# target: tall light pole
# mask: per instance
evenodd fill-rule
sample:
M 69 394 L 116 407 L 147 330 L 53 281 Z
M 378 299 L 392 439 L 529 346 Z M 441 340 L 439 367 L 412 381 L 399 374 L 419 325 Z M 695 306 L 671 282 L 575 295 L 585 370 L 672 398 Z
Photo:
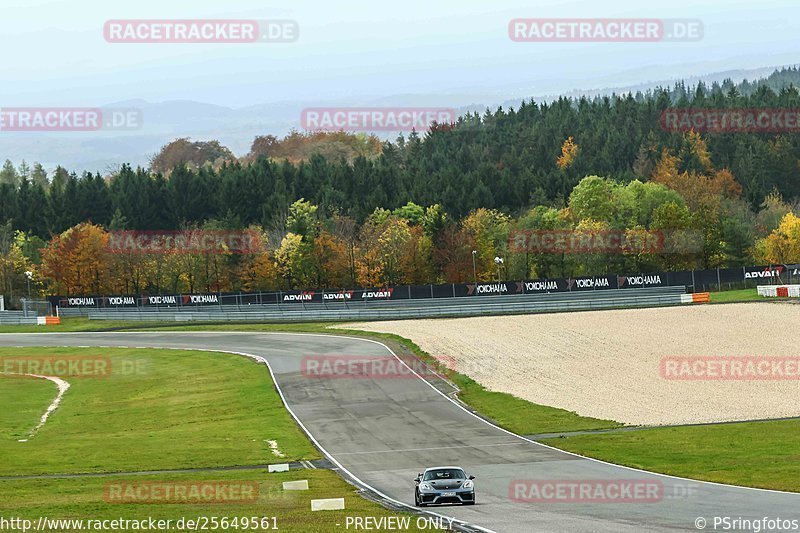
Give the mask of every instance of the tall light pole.
M 25 275 L 27 279 L 27 284 L 28 300 L 32 299 L 31 298 L 31 294 L 30 283 L 33 275 L 32 271 L 25 271 Z
M 503 259 L 499 257 L 495 257 L 494 260 L 497 266 L 498 280 L 499 283 L 501 280 L 500 269 L 500 265 L 503 264 L 504 260 Z
M 475 284 L 477 285 L 476 264 L 476 255 L 477 251 L 472 249 L 473 274 L 473 276 Z

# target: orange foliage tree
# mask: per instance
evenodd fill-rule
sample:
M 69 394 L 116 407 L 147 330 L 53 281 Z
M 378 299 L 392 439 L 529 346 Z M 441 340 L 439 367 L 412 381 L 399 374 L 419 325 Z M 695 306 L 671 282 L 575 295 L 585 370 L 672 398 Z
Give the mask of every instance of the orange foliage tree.
M 89 223 L 81 223 L 54 237 L 42 252 L 42 273 L 52 281 L 52 289 L 58 294 L 100 294 L 113 292 L 110 271 L 110 255 L 108 247 L 108 235 L 102 227 Z

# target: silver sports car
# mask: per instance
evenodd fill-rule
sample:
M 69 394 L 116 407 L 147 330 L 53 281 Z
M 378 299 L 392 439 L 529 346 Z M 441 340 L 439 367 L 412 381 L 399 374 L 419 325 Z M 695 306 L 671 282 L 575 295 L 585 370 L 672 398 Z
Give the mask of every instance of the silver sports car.
M 451 466 L 428 468 L 414 480 L 416 484 L 415 493 L 415 505 L 422 506 L 431 504 L 458 503 L 466 505 L 471 505 L 475 503 L 474 476 L 467 476 L 463 468 Z

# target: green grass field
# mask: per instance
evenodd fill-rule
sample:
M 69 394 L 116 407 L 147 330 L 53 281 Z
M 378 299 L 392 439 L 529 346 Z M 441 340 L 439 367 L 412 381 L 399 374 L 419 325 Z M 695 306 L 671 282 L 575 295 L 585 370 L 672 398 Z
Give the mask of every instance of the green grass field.
M 283 407 L 265 368 L 246 358 L 217 353 L 151 349 L 106 349 L 4 348 L 0 351 L 0 364 L 25 358 L 61 357 L 79 353 L 91 359 L 109 358 L 112 372 L 106 377 L 86 376 L 63 378 L 71 384 L 60 407 L 34 438 L 24 444 L 11 439 L 0 440 L 0 475 L 45 473 L 129 471 L 133 470 L 275 463 L 267 441 L 274 439 L 288 460 L 319 458 L 319 454 L 308 441 Z M 103 443 L 88 447 L 87 443 Z
M 38 424 L 41 417 L 57 393 L 57 386 L 50 381 L 37 378 L 0 374 L 0 406 L 14 406 L 14 409 L 0 409 L 0 441 L 5 442 L 16 441 L 27 437 L 31 430 Z
M 0 479 L 0 507 L 3 515 L 38 521 L 38 517 L 91 519 L 142 518 L 172 519 L 205 517 L 276 517 L 279 530 L 304 532 L 329 531 L 354 514 L 382 517 L 411 516 L 392 512 L 359 496 L 356 489 L 330 470 L 299 470 L 270 474 L 261 469 L 130 475 L 119 475 L 123 472 L 260 465 L 321 457 L 283 406 L 266 369 L 248 359 L 227 354 L 193 351 L 148 349 L 42 348 L 1 348 L 0 368 L 7 369 L 26 361 L 80 356 L 93 361 L 107 361 L 107 373 L 60 376 L 71 384 L 61 404 L 37 434 L 27 442 L 17 441 L 33 428 L 58 391 L 50 381 L 4 374 L 0 380 L 0 476 L 43 474 L 113 473 L 103 477 L 73 477 L 30 479 Z M 104 487 L 110 483 L 138 483 L 148 481 L 163 483 L 219 481 L 259 484 L 257 501 L 233 504 L 185 502 L 179 503 L 109 502 L 104 499 Z M 310 513 L 310 498 L 345 497 L 347 511 Z M 310 491 L 283 492 L 281 481 L 309 479 Z M 285 457 L 275 457 L 267 441 L 274 440 Z
M 562 449 L 619 464 L 673 475 L 710 481 L 770 489 L 800 492 L 800 420 L 789 420 L 648 429 L 615 433 L 575 436 L 541 441 Z

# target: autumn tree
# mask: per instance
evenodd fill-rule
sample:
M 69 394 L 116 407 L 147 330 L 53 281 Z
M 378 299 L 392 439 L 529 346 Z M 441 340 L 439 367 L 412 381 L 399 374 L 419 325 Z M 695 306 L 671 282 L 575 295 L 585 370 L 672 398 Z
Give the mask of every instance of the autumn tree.
M 150 164 L 152 171 L 168 174 L 177 166 L 186 166 L 192 169 L 197 169 L 207 164 L 213 165 L 216 169 L 224 162 L 235 161 L 235 157 L 227 147 L 222 146 L 218 140 L 193 142 L 188 138 L 179 138 L 163 146 L 157 154 L 152 157 Z
M 766 237 L 756 242 L 756 258 L 761 262 L 771 264 L 793 264 L 800 263 L 800 218 L 793 213 L 787 213 L 783 218 L 779 226 Z
M 27 279 L 25 271 L 34 271 L 33 295 L 39 286 L 39 276 L 33 261 L 24 253 L 29 237 L 22 232 L 13 230 L 10 223 L 0 225 L 0 294 L 4 294 L 8 300 L 7 304 L 11 305 L 21 297 L 27 297 L 26 290 Z
M 495 256 L 506 260 L 508 255 L 508 237 L 510 217 L 494 209 L 479 208 L 470 213 L 461 221 L 461 230 L 465 235 L 464 242 L 472 242 L 474 246 L 477 276 L 479 281 L 491 281 L 497 279 L 497 266 L 494 261 Z M 472 265 L 468 264 L 470 271 Z
M 348 285 L 350 276 L 348 245 L 346 241 L 325 229 L 321 229 L 314 238 L 311 258 L 317 287 L 344 287 Z
M 110 256 L 108 248 L 108 235 L 102 227 L 89 223 L 82 223 L 52 238 L 48 245 L 42 252 L 42 273 L 52 281 L 51 288 L 55 294 L 85 295 L 96 294 L 108 294 L 113 292 L 110 273 Z
M 278 271 L 285 281 L 287 288 L 306 288 L 311 286 L 313 279 L 313 266 L 311 262 L 310 252 L 312 248 L 311 243 L 304 241 L 302 236 L 294 233 L 289 232 L 283 239 L 275 252 L 275 260 Z
M 561 150 L 561 154 L 557 159 L 556 164 L 558 168 L 563 170 L 572 166 L 579 152 L 579 146 L 574 141 L 572 136 L 569 136 L 562 145 Z

